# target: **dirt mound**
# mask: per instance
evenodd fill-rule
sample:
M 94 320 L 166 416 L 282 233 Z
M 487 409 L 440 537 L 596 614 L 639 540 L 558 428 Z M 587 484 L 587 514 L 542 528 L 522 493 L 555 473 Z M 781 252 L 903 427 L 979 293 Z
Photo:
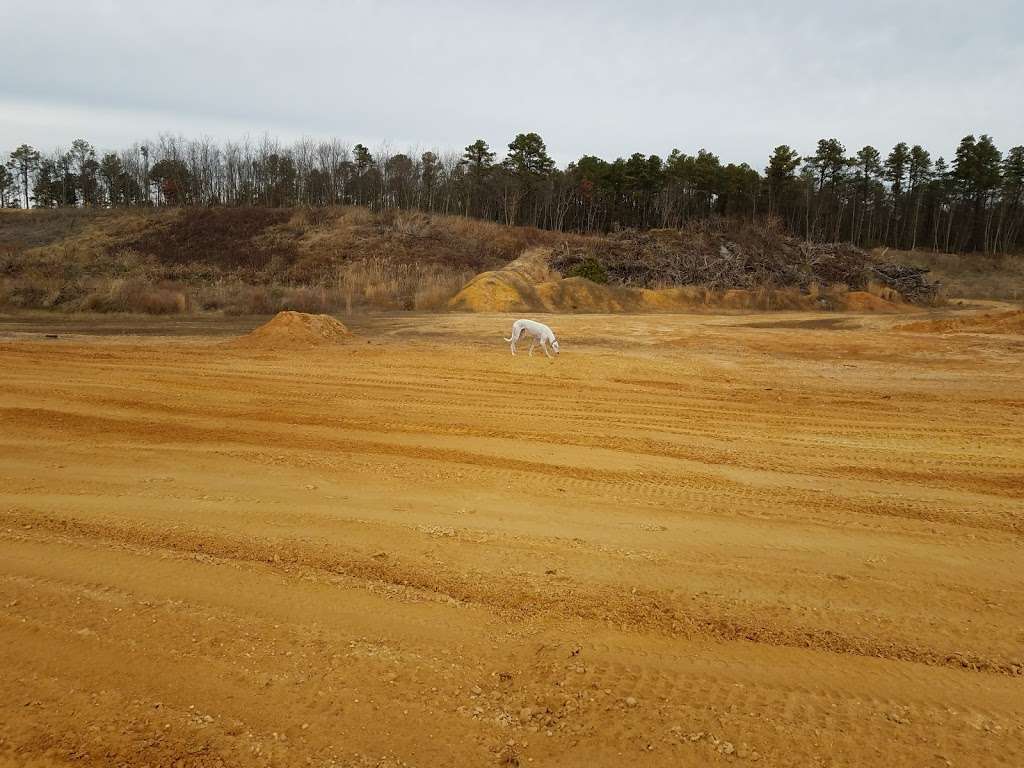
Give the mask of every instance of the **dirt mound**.
M 689 285 L 666 288 L 649 288 L 640 286 L 599 284 L 582 277 L 561 278 L 548 267 L 552 252 L 545 249 L 531 249 L 502 269 L 480 273 L 449 301 L 449 309 L 476 312 L 536 312 L 569 313 L 675 312 L 714 307 L 738 310 L 818 310 L 825 308 L 842 311 L 898 312 L 904 310 L 904 306 L 864 291 L 834 292 L 821 297 L 802 292 L 796 287 L 751 290 L 736 288 L 722 290 L 700 285 Z
M 477 312 L 588 312 L 603 313 L 681 310 L 699 305 L 698 292 L 675 289 L 659 291 L 637 288 L 604 286 L 583 278 L 554 279 L 532 284 L 514 271 L 499 270 L 482 273 L 472 280 L 449 302 L 449 309 Z
M 843 297 L 843 308 L 849 311 L 866 312 L 896 312 L 902 309 L 899 305 L 868 292 L 864 291 L 852 291 Z
M 581 277 L 562 278 L 549 267 L 550 250 L 534 247 L 502 269 L 480 273 L 449 301 L 449 309 L 478 312 L 585 312 L 604 313 L 682 310 L 699 306 L 704 301 L 706 292 L 699 288 L 691 287 L 656 290 L 635 287 L 602 285 Z
M 916 322 L 899 326 L 896 330 L 925 333 L 980 333 L 1003 334 L 1024 334 L 1024 310 L 1014 310 L 1002 312 L 975 314 L 963 317 L 954 317 Z
M 287 350 L 339 343 L 351 337 L 351 333 L 345 325 L 331 316 L 323 314 L 309 314 L 293 311 L 281 311 L 273 319 L 249 333 L 233 341 L 232 345 L 250 348 L 273 349 Z

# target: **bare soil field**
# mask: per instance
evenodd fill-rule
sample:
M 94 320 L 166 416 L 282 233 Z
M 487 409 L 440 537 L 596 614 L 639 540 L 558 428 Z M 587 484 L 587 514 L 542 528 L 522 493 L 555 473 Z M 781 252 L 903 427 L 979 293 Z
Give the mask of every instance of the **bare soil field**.
M 344 319 L 353 336 L 312 348 L 232 344 L 258 320 L 13 317 L 0 323 L 0 766 L 709 766 L 1024 766 L 1024 335 L 898 328 L 933 315 L 756 314 L 550 317 L 563 347 L 558 360 L 508 354 L 509 315 L 394 315 Z

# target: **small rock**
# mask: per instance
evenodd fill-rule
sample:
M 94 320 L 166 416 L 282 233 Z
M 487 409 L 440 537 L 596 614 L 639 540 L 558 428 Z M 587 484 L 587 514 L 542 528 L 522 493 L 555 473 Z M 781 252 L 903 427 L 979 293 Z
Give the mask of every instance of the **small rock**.
M 632 708 L 637 706 L 638 702 L 636 698 L 630 696 L 625 699 L 625 703 L 628 707 Z

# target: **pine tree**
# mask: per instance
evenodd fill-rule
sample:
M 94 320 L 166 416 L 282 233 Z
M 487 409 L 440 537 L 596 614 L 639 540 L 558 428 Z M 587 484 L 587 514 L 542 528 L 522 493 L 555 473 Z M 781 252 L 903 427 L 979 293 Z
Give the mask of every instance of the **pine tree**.
M 481 208 L 479 201 L 484 183 L 492 168 L 495 155 L 483 139 L 478 139 L 466 147 L 461 162 L 468 167 L 470 199 L 467 203 L 467 214 L 472 215 Z
M 854 182 L 857 192 L 856 204 L 859 210 L 855 211 L 852 239 L 857 243 L 873 242 L 873 226 L 876 205 L 872 204 L 869 209 L 868 200 L 875 198 L 883 170 L 880 152 L 871 145 L 864 145 L 848 163 L 854 170 Z
M 16 207 L 18 194 L 16 177 L 8 169 L 6 165 L 0 165 L 0 208 Z
M 536 198 L 536 193 L 539 186 L 554 168 L 554 161 L 548 156 L 544 142 L 538 134 L 532 133 L 520 134 L 508 145 L 509 152 L 501 165 L 513 176 L 514 182 L 505 187 L 504 203 L 506 223 L 511 224 L 517 221 L 522 202 L 530 196 L 534 197 L 533 221 L 536 226 L 539 213 Z
M 885 162 L 885 179 L 890 182 L 894 200 L 898 201 L 902 194 L 906 177 L 908 165 L 910 161 L 910 152 L 905 142 L 899 142 L 891 151 Z
M 83 139 L 75 139 L 68 154 L 73 167 L 76 187 L 83 205 L 96 205 L 98 188 L 96 176 L 100 167 L 95 158 L 95 150 L 91 144 Z
M 987 234 L 987 221 L 984 212 L 990 193 L 999 186 L 1001 179 L 1001 154 L 988 135 L 982 135 L 977 141 L 973 135 L 968 135 L 962 139 L 956 153 L 953 165 L 953 173 L 964 199 L 972 202 L 969 223 L 960 240 L 960 247 L 972 250 L 987 250 L 989 245 Z
M 885 241 L 899 246 L 901 239 L 901 233 L 903 217 L 903 196 L 910 157 L 909 148 L 905 142 L 898 142 L 885 160 L 884 177 L 890 184 L 892 196 L 892 205 L 890 211 L 890 218 L 886 228 Z
M 118 206 L 125 197 L 125 172 L 120 158 L 115 152 L 104 155 L 99 165 L 99 172 L 106 186 L 108 200 L 111 206 Z
M 40 153 L 29 145 L 23 144 L 11 152 L 8 166 L 21 180 L 25 208 L 29 208 L 29 175 L 40 166 Z
M 795 187 L 795 172 L 802 159 L 797 152 L 787 145 L 779 145 L 774 150 L 765 169 L 769 200 L 769 213 L 778 213 L 788 195 Z
M 908 164 L 908 192 L 913 202 L 914 213 L 911 228 L 911 238 L 910 245 L 911 249 L 916 248 L 922 198 L 920 189 L 930 178 L 932 167 L 930 154 L 919 145 L 914 145 L 911 149 Z

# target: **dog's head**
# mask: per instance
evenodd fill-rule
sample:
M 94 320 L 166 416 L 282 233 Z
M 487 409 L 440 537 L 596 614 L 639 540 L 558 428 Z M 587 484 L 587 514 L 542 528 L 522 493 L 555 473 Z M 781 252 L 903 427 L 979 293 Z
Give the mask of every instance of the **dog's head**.
M 558 339 L 553 339 L 551 343 L 551 347 L 553 351 L 557 354 L 559 354 L 559 344 L 557 340 Z

